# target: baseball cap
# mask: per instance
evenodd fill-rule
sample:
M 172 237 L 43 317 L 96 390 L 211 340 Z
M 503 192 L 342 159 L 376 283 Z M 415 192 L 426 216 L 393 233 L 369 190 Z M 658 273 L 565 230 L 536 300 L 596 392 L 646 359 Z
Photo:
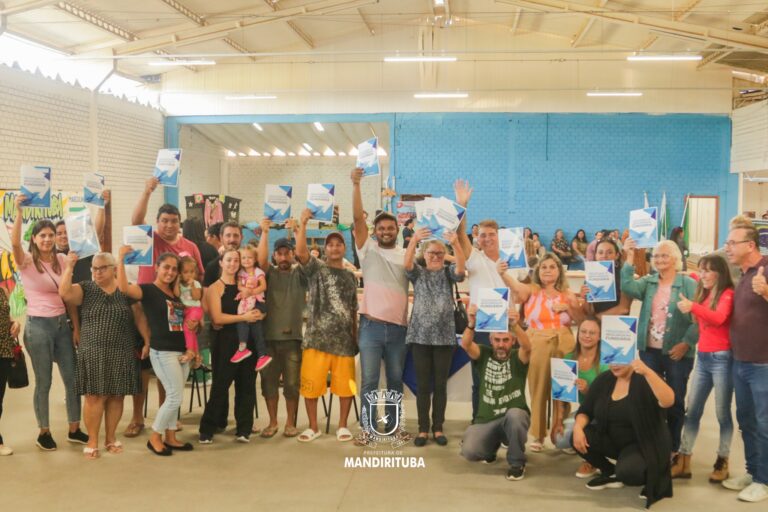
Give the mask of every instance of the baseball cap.
M 333 237 L 337 237 L 342 243 L 346 245 L 346 241 L 341 233 L 337 231 L 331 231 L 325 238 L 325 243 L 327 244 L 329 240 Z
M 397 223 L 397 218 L 393 215 L 387 212 L 383 211 L 379 213 L 378 213 L 374 219 L 373 224 L 374 226 L 377 225 L 380 221 L 385 220 L 390 220 L 396 223 Z
M 291 241 L 287 238 L 284 237 L 277 240 L 274 245 L 274 251 L 278 251 L 279 249 L 286 248 L 290 250 L 294 250 L 294 247 Z

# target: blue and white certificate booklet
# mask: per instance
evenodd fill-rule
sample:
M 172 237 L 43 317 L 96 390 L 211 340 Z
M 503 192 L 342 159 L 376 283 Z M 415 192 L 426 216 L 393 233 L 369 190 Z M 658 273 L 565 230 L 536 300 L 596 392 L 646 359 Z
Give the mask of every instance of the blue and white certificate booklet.
M 416 221 L 416 229 L 427 228 L 430 230 L 431 238 L 445 239 L 445 234 L 449 232 L 455 232 L 466 212 L 464 208 L 446 197 L 434 198 L 428 197 L 415 203 Z
M 43 166 L 21 166 L 21 180 L 20 193 L 26 195 L 27 199 L 21 205 L 25 207 L 42 207 L 49 208 L 51 205 L 51 168 Z
M 522 226 L 515 228 L 507 228 L 498 230 L 498 238 L 500 255 L 501 259 L 507 263 L 510 269 L 523 269 L 527 268 L 527 260 L 525 252 L 525 247 Z
M 291 215 L 292 186 L 278 185 L 273 185 L 267 184 L 265 187 L 265 193 L 264 216 L 270 220 L 274 224 L 284 224 Z
M 589 292 L 587 298 L 587 302 L 591 303 L 604 302 L 612 302 L 617 300 L 616 292 L 615 263 L 612 261 L 585 261 L 585 284 L 589 287 Z
M 307 191 L 307 206 L 312 212 L 314 220 L 326 222 L 332 222 L 334 205 L 335 187 L 333 184 L 309 184 Z
M 560 401 L 578 404 L 578 389 L 575 382 L 578 378 L 578 365 L 577 361 L 558 358 L 551 358 L 551 381 L 552 399 Z
M 159 180 L 159 184 L 171 187 L 178 187 L 179 174 L 182 149 L 159 149 L 153 175 Z
M 100 250 L 99 240 L 91 219 L 90 212 L 86 207 L 86 209 L 68 216 L 64 220 L 66 227 L 70 250 L 77 254 L 78 258 L 81 259 L 97 254 Z
M 602 319 L 600 353 L 600 360 L 601 364 L 610 365 L 629 365 L 637 356 L 637 338 L 638 318 L 627 316 L 603 316 Z
M 124 263 L 128 265 L 153 266 L 153 231 L 151 225 L 137 225 L 133 226 L 123 226 L 123 243 L 132 247 L 132 251 L 125 256 Z
M 637 248 L 654 248 L 658 243 L 658 220 L 656 207 L 647 208 L 630 211 L 629 228 L 630 235 L 637 243 Z
M 359 144 L 357 148 L 358 152 L 356 164 L 356 167 L 363 169 L 363 176 L 372 176 L 380 174 L 379 160 L 377 151 L 378 149 L 378 141 L 377 136 Z
M 508 332 L 509 328 L 509 302 L 510 292 L 508 288 L 479 288 L 476 303 L 478 308 L 477 312 L 475 332 Z
M 100 208 L 103 208 L 105 203 L 103 194 L 105 186 L 105 176 L 95 173 L 89 173 L 84 175 L 84 187 L 83 198 L 85 203 L 94 205 Z

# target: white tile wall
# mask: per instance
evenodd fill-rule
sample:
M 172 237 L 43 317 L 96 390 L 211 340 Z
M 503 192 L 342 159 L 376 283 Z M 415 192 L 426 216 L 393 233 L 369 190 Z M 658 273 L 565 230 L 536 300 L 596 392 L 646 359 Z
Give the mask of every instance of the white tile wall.
M 220 166 L 225 157 L 224 150 L 219 146 L 213 143 L 192 127 L 188 126 L 182 126 L 179 136 L 180 147 L 182 148 L 182 162 L 179 196 L 180 206 L 184 202 L 184 197 L 193 193 L 214 194 L 222 193 L 220 175 Z M 183 210 L 181 215 L 186 216 Z

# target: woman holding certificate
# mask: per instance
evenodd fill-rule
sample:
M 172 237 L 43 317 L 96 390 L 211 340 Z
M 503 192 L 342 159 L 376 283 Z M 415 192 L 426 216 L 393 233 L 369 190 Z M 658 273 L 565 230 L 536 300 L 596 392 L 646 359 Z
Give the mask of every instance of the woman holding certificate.
M 583 305 L 584 312 L 588 316 L 594 316 L 601 320 L 603 315 L 625 315 L 629 313 L 632 299 L 625 294 L 621 292 L 621 287 L 620 270 L 622 266 L 621 253 L 616 241 L 609 237 L 604 237 L 596 243 L 594 261 L 614 261 L 614 280 L 617 300 L 613 301 L 597 302 L 591 302 L 585 301 Z M 582 287 L 581 292 L 582 297 L 587 298 L 590 292 L 589 286 L 585 283 Z
M 55 253 L 55 225 L 48 219 L 39 220 L 32 228 L 28 252 L 23 249 L 21 242 L 25 194 L 18 194 L 15 200 L 16 216 L 11 235 L 13 255 L 22 280 L 27 301 L 27 321 L 24 334 L 24 345 L 30 357 L 35 377 L 35 386 L 33 402 L 35 414 L 40 430 L 36 445 L 44 451 L 56 450 L 57 446 L 50 431 L 49 414 L 49 396 L 52 380 L 53 362 L 57 363 L 65 387 L 67 412 L 69 427 L 68 442 L 86 444 L 89 437 L 80 430 L 81 401 L 75 390 L 75 346 L 79 340 L 79 330 L 73 331 L 69 319 L 77 316 L 77 309 L 65 307 L 58 290 L 65 261 L 65 255 Z
M 674 391 L 675 402 L 668 412 L 668 425 L 672 440 L 672 449 L 676 460 L 681 440 L 681 433 L 685 416 L 684 402 L 686 394 L 688 377 L 692 369 L 696 345 L 699 336 L 698 327 L 689 313 L 683 313 L 677 306 L 679 298 L 694 299 L 697 284 L 689 277 L 682 274 L 682 258 L 677 244 L 668 240 L 660 242 L 653 250 L 652 263 L 657 272 L 635 279 L 635 250 L 638 243 L 629 237 L 624 245 L 627 256 L 626 262 L 621 271 L 621 290 L 630 297 L 642 301 L 637 331 L 637 347 L 640 359 L 666 381 Z
M 576 343 L 571 330 L 571 323 L 580 321 L 584 316 L 577 297 L 573 292 L 569 290 L 564 268 L 558 257 L 551 253 L 546 253 L 533 271 L 532 284 L 520 283 L 511 273 L 507 273 L 507 264 L 501 260 L 496 267 L 502 278 L 515 294 L 515 302 L 524 303 L 525 318 L 528 324 L 528 334 L 532 345 L 528 376 L 531 399 L 531 433 L 535 439 L 530 446 L 531 451 L 540 452 L 544 447 L 544 440 L 547 434 L 547 405 L 550 399 L 550 358 L 562 356 L 573 351 Z

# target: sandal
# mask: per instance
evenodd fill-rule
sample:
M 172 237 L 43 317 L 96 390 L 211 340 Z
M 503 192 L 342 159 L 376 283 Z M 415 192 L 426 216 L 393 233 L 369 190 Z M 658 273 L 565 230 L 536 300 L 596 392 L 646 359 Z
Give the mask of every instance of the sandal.
M 275 436 L 278 431 L 278 427 L 276 426 L 268 426 L 261 430 L 261 432 L 260 437 L 265 438 L 271 438 Z
M 322 435 L 321 431 L 313 431 L 312 429 L 308 428 L 299 435 L 297 439 L 300 442 L 304 443 L 308 443 L 313 441 Z
M 123 452 L 123 446 L 121 442 L 120 441 L 116 441 L 111 443 L 106 443 L 105 448 L 109 453 L 114 454 L 119 454 Z
M 286 426 L 284 429 L 283 436 L 291 438 L 291 437 L 295 437 L 300 434 L 299 433 L 298 429 L 294 426 Z
M 84 457 L 89 460 L 94 460 L 98 458 L 99 458 L 99 452 L 98 448 L 94 448 L 88 447 L 86 446 L 83 450 Z
M 262 430 L 258 427 L 254 426 L 251 431 L 252 434 L 259 434 L 261 431 Z
M 336 437 L 337 441 L 342 442 L 347 442 L 352 440 L 353 436 L 350 430 L 345 427 L 340 427 L 336 432 Z
M 543 441 L 534 440 L 534 441 L 530 443 L 530 450 L 533 452 L 542 452 L 544 449 L 544 445 Z
M 127 427 L 123 434 L 126 438 L 133 438 L 138 437 L 142 433 L 146 426 L 142 423 L 130 423 Z

